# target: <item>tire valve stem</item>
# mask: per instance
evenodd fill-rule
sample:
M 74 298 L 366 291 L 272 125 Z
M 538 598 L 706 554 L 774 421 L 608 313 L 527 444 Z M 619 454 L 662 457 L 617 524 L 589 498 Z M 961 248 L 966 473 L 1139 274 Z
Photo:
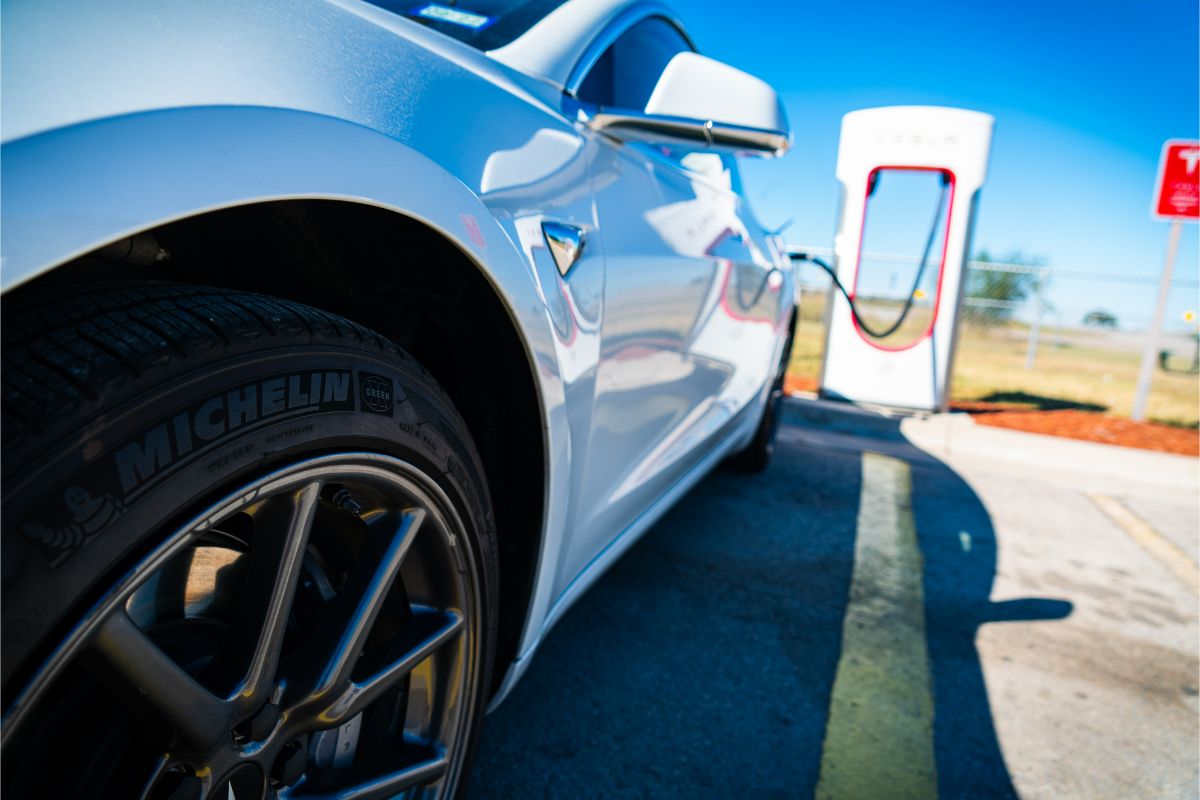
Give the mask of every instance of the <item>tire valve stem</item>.
M 348 512 L 356 516 L 360 516 L 364 510 L 360 504 L 354 499 L 350 491 L 343 487 L 337 489 L 331 498 L 331 502 L 335 507 Z

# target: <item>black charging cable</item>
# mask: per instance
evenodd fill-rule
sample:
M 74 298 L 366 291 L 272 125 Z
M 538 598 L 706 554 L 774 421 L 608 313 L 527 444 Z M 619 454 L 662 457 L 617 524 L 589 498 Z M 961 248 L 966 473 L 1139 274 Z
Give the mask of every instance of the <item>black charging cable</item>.
M 943 213 L 949 189 L 949 182 L 943 173 L 942 187 L 933 219 L 914 281 L 903 309 L 894 323 L 884 331 L 875 331 L 860 315 L 855 300 L 841 282 L 833 267 L 823 259 L 801 251 L 790 251 L 788 255 L 793 262 L 806 262 L 814 264 L 828 273 L 836 287 L 847 300 L 852 314 L 860 328 L 873 338 L 882 339 L 889 336 L 900 328 L 909 314 L 915 302 L 916 294 L 929 262 L 929 256 L 939 228 L 939 222 Z M 877 185 L 873 182 L 870 194 Z

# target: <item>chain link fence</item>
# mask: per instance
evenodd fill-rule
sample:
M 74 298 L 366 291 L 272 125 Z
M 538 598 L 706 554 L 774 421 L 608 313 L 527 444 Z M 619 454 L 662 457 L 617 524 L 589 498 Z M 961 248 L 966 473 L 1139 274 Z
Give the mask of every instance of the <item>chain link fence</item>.
M 1002 403 L 1041 409 L 1074 408 L 1128 416 L 1132 408 L 1139 364 L 1148 334 L 1158 277 L 977 260 L 968 263 L 951 395 L 953 401 Z M 1200 414 L 1200 343 L 1196 319 L 1200 285 L 1194 268 L 1181 270 L 1172 284 L 1168 316 L 1162 333 L 1148 411 L 1150 420 L 1195 427 Z M 801 311 L 791 370 L 793 387 L 815 390 L 820 373 L 825 333 L 825 311 L 832 282 L 818 267 L 800 265 Z M 919 259 L 873 251 L 862 255 L 876 266 L 894 264 L 897 270 L 893 282 L 905 287 Z M 827 259 L 833 255 L 828 248 L 799 248 Z

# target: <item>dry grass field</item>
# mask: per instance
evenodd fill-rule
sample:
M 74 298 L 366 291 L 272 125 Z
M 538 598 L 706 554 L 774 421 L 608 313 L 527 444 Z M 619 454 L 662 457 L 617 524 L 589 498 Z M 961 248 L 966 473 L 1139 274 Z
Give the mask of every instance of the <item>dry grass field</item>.
M 952 399 L 1014 403 L 1035 408 L 1057 408 L 1074 407 L 1127 417 L 1131 411 L 1140 359 L 1136 336 L 1075 330 L 1061 332 L 1044 330 L 1034 370 L 1025 370 L 1028 329 L 1014 324 L 994 328 L 965 324 L 960 335 L 952 388 Z M 1195 427 L 1200 419 L 1200 376 L 1155 370 L 1148 412 L 1149 419 L 1177 426 Z M 804 296 L 790 372 L 796 376 L 814 378 L 819 375 L 823 347 L 825 294 L 811 293 Z M 1179 363 L 1186 368 L 1188 359 L 1180 357 Z

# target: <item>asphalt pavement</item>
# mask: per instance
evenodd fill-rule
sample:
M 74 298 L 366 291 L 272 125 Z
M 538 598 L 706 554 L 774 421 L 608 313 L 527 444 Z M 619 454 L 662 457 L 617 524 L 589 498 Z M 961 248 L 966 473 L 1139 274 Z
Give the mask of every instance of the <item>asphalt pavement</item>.
M 1200 760 L 1196 546 L 1200 522 L 1196 460 L 977 427 L 959 415 L 907 420 L 791 399 L 774 461 L 762 476 L 716 471 L 686 496 L 569 611 L 544 641 L 521 684 L 486 720 L 469 794 L 482 798 L 700 797 L 1195 798 Z

